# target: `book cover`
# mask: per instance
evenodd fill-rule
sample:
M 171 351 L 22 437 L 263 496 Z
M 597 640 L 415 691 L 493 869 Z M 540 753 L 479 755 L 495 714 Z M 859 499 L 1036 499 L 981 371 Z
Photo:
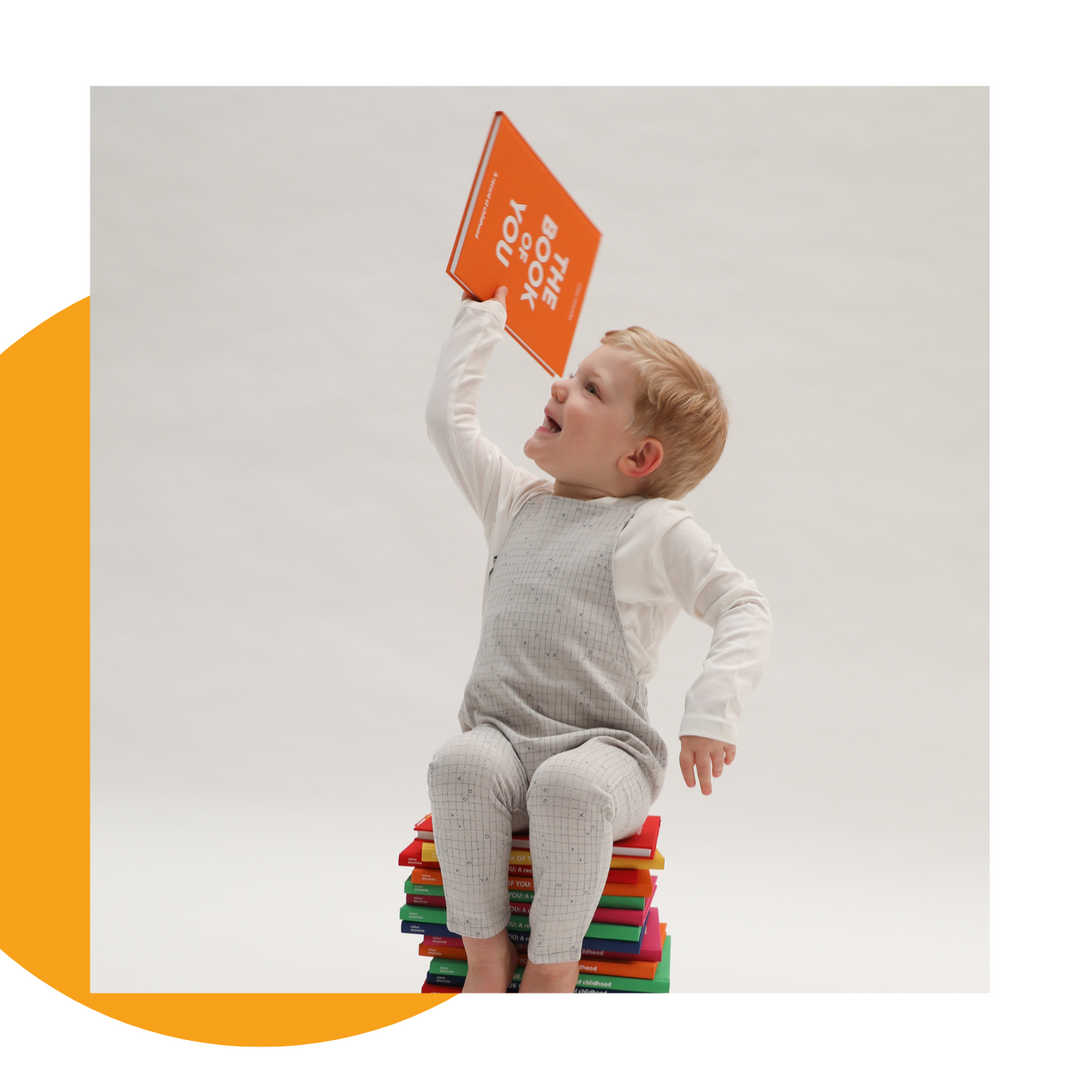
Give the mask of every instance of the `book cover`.
M 492 297 L 498 285 L 506 285 L 507 330 L 550 374 L 562 376 L 597 252 L 601 234 L 501 110 L 495 113 L 447 266 L 447 272 L 460 286 L 484 300 Z
M 660 816 L 650 815 L 637 833 L 630 836 L 618 839 L 613 843 L 612 854 L 619 856 L 643 857 L 650 858 L 654 855 L 660 826 Z M 423 841 L 433 842 L 432 819 L 430 813 L 415 825 L 416 837 Z M 511 844 L 513 849 L 529 850 L 529 837 L 527 833 L 519 833 L 512 836 Z

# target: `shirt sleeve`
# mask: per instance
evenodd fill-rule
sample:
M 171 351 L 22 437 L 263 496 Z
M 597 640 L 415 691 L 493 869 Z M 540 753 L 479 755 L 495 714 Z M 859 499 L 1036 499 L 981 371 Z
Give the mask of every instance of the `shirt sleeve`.
M 713 627 L 712 641 L 701 672 L 686 695 L 680 736 L 700 736 L 736 744 L 738 732 L 737 724 L 746 697 L 759 682 L 765 666 L 771 633 L 771 613 L 767 602 L 755 583 L 735 568 L 716 542 L 694 521 L 683 503 L 671 502 L 656 518 L 651 546 L 651 566 L 658 588 L 675 598 L 685 612 Z
M 493 300 L 482 302 L 466 300 L 461 303 L 450 334 L 442 348 L 427 405 L 426 418 L 428 435 L 454 480 L 480 518 L 490 547 L 498 525 L 504 526 L 523 498 L 551 484 L 514 465 L 493 443 L 482 435 L 477 416 L 477 401 L 486 366 L 503 334 L 506 315 L 503 305 Z

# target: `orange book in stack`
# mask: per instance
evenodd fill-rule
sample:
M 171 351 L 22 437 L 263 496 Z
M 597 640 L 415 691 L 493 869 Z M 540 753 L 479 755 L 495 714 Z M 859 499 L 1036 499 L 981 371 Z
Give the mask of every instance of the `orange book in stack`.
M 562 376 L 601 237 L 600 233 L 503 113 L 496 112 L 447 267 L 447 273 L 465 289 L 481 299 L 491 298 L 498 286 L 506 285 L 507 330 L 549 373 Z

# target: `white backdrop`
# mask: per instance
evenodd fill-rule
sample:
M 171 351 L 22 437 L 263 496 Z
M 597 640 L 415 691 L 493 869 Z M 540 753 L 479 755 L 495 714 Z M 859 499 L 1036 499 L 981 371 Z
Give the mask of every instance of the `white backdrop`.
M 674 990 L 983 990 L 988 987 L 987 580 L 988 93 L 984 90 L 484 90 L 95 90 L 91 97 L 92 419 L 92 987 L 94 991 L 416 991 L 425 968 L 395 919 L 405 873 L 395 860 L 426 807 L 425 762 L 450 733 L 478 639 L 484 551 L 482 532 L 426 441 L 422 413 L 433 365 L 459 295 L 443 271 L 492 112 L 503 107 L 605 234 L 570 361 L 590 351 L 604 330 L 638 322 L 678 342 L 715 372 L 731 401 L 733 431 L 718 470 L 687 500 L 697 519 L 768 595 L 774 615 L 774 649 L 764 681 L 747 703 L 737 759 L 708 800 L 683 788 L 675 769 L 657 806 L 666 859 L 656 902 L 674 939 Z M 548 377 L 508 338 L 499 349 L 480 403 L 485 430 L 516 460 L 547 396 Z M 709 635 L 684 618 L 667 641 L 650 696 L 652 719 L 674 750 L 683 694 L 700 666 Z

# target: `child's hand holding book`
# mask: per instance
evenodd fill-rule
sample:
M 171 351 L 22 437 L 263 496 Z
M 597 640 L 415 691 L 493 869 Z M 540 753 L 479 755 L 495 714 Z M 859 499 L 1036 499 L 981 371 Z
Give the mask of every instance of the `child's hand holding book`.
M 725 764 L 730 765 L 734 760 L 736 749 L 734 745 L 717 740 L 696 736 L 680 736 L 681 748 L 679 762 L 684 779 L 688 787 L 695 787 L 694 770 L 696 766 L 702 794 L 709 795 L 712 789 L 712 779 L 721 776 Z
M 507 287 L 503 286 L 499 286 L 491 298 L 497 301 L 503 306 L 505 311 L 506 305 Z M 474 300 L 480 302 L 479 298 L 467 290 L 463 290 L 461 300 Z

